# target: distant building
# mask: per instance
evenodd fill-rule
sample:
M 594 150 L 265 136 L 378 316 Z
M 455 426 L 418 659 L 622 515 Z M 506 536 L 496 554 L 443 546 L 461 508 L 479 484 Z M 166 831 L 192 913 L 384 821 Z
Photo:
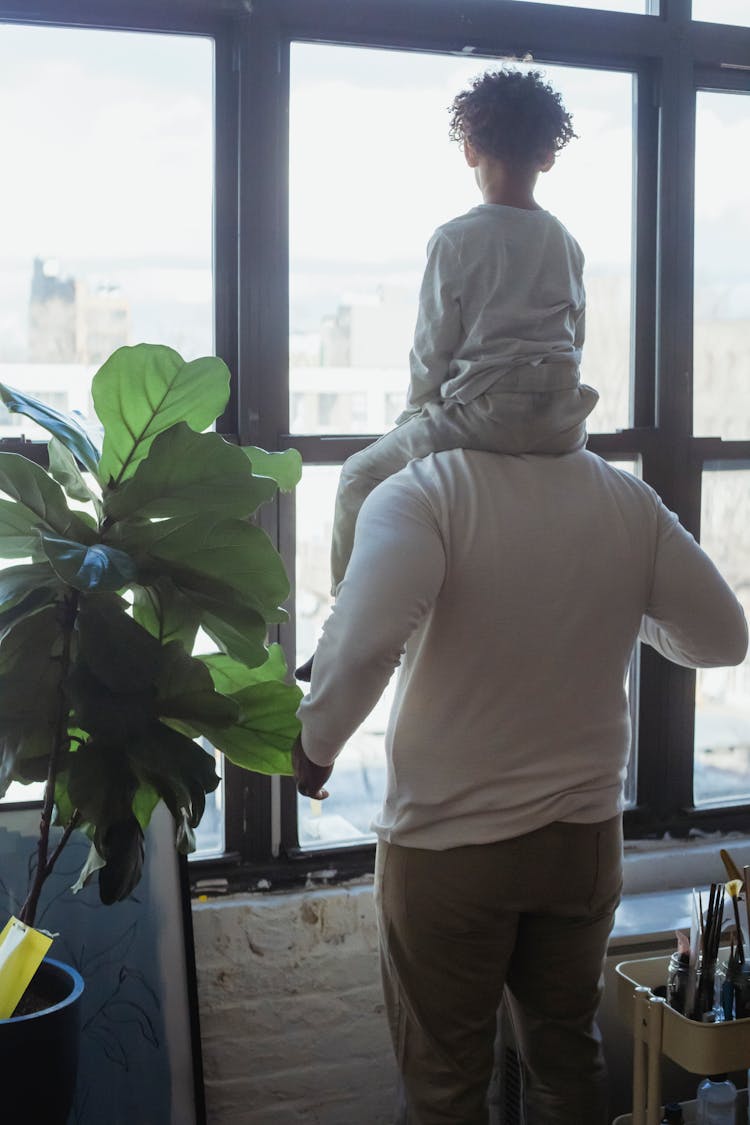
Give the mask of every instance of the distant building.
M 408 369 L 408 357 L 413 337 L 416 315 L 416 293 L 404 286 L 380 285 L 375 293 L 344 298 L 334 314 L 323 318 L 321 329 L 321 365 L 325 367 L 381 368 Z
M 36 258 L 34 264 L 29 309 L 29 358 L 32 363 L 74 363 L 99 365 L 117 348 L 128 343 L 130 334 L 130 311 L 128 301 L 116 286 L 104 286 L 91 290 L 86 283 L 72 278 L 61 278 L 55 261 Z

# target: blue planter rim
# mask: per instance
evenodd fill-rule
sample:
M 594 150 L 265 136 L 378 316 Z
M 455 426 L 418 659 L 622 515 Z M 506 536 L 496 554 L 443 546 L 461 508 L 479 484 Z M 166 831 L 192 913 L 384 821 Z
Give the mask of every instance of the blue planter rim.
M 65 963 L 49 958 L 44 958 L 41 965 L 51 965 L 65 972 L 73 980 L 73 987 L 70 993 L 60 1002 L 42 1010 L 17 1017 L 13 1016 L 0 1020 L 0 1026 L 9 1023 L 19 1023 L 37 1019 L 41 1017 L 58 1011 L 76 1001 L 82 993 L 84 988 L 84 980 L 75 968 Z

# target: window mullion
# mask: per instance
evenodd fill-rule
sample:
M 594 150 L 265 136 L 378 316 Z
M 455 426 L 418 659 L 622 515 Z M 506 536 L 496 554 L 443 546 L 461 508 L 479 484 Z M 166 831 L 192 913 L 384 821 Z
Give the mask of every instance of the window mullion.
M 660 429 L 673 440 L 684 441 L 692 432 L 693 266 L 695 108 L 692 57 L 679 36 L 671 40 L 663 61 L 660 107 L 657 291 L 658 322 L 657 337 L 657 422 Z M 664 499 L 669 502 L 671 487 Z

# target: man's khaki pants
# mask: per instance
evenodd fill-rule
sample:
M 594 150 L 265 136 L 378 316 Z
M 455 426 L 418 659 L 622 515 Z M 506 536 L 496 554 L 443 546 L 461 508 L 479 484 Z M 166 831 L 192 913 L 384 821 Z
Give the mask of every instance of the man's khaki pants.
M 594 824 L 554 823 L 526 835 L 502 842 L 436 851 L 379 843 L 376 868 L 376 890 L 384 992 L 391 1033 L 409 1108 L 409 1125 L 487 1125 L 486 1093 L 492 1073 L 496 1014 L 505 989 L 526 1073 L 528 1125 L 605 1125 L 607 1118 L 606 1073 L 595 1019 L 601 995 L 603 959 L 621 889 L 622 851 L 621 817 Z

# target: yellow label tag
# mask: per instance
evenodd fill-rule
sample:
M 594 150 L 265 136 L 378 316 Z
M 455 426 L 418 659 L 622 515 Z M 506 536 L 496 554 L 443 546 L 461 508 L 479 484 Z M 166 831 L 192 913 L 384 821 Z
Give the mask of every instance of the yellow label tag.
M 0 1020 L 11 1016 L 52 943 L 51 937 L 22 923 L 12 916 L 0 934 Z

